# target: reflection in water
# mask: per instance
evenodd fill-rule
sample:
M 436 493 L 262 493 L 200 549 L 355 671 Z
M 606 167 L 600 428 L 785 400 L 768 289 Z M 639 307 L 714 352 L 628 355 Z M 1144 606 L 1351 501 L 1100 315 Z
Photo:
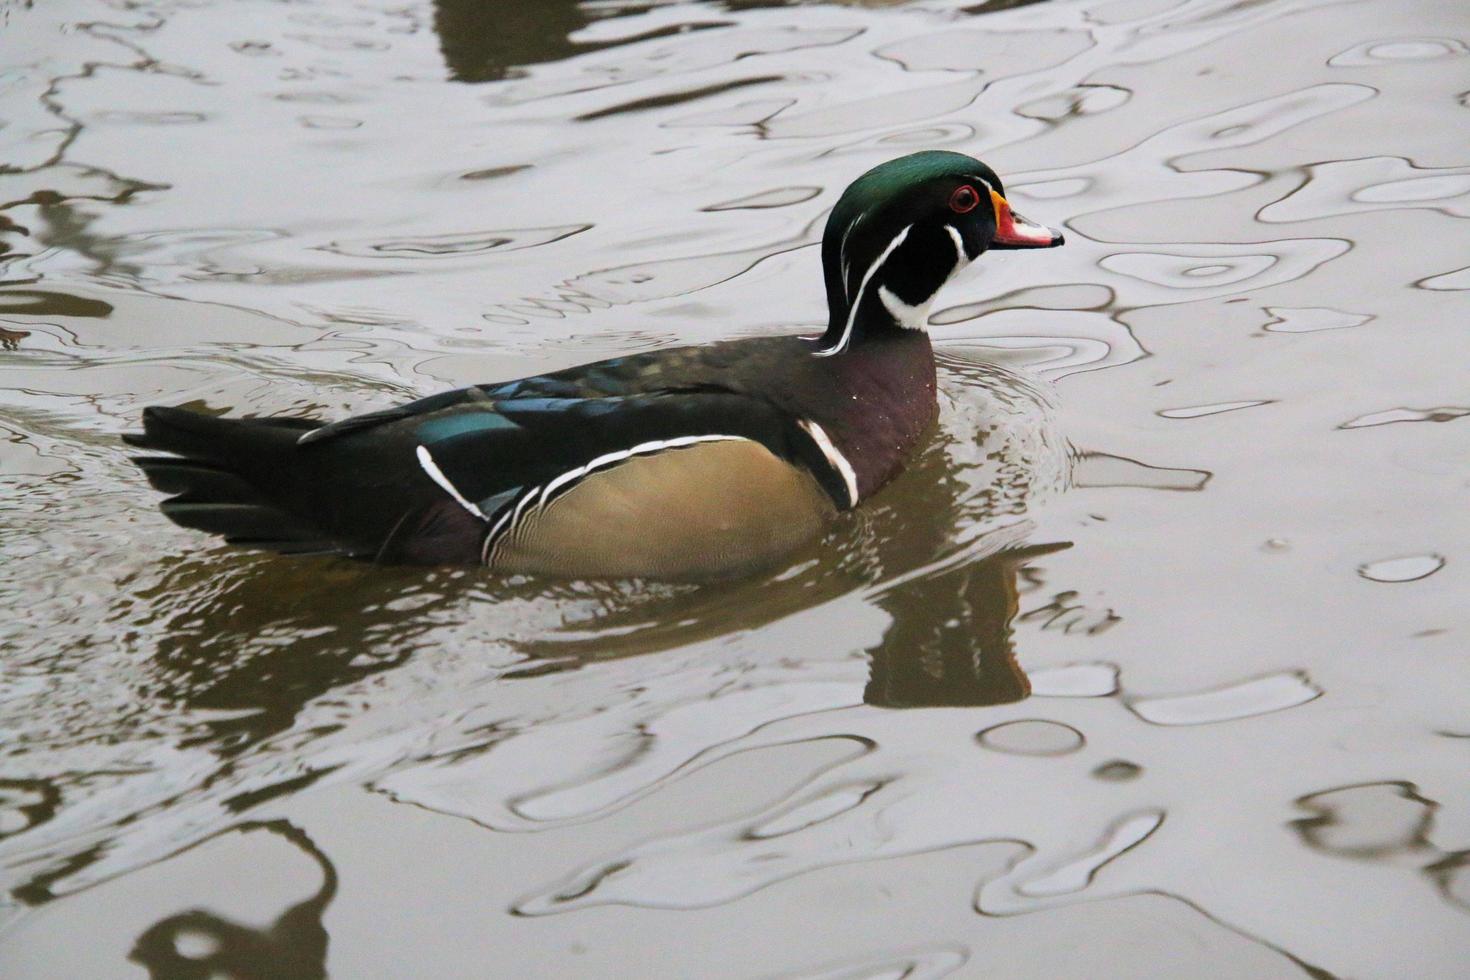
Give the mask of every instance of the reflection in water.
M 113 305 L 100 300 L 71 295 L 53 290 L 33 289 L 7 289 L 0 292 L 0 314 L 14 315 L 51 316 L 94 318 L 108 317 L 113 311 Z
M 61 802 L 61 794 L 53 784 L 42 780 L 0 778 L 0 838 L 14 836 L 53 818 Z
M 239 830 L 263 830 L 282 837 L 312 859 L 321 870 L 322 883 L 312 896 L 283 911 L 271 925 L 259 929 L 241 925 L 199 908 L 171 916 L 152 925 L 138 937 L 129 958 L 147 969 L 152 980 L 208 980 L 222 976 L 237 980 L 317 980 L 325 977 L 328 937 L 322 916 L 338 890 L 338 877 L 333 864 L 303 831 L 286 821 L 243 824 Z
M 498 81 L 514 75 L 517 68 L 558 60 L 642 40 L 649 40 L 703 28 L 723 26 L 711 16 L 710 21 L 677 24 L 601 42 L 573 40 L 570 36 L 597 20 L 646 12 L 658 4 L 654 2 L 589 3 L 584 0 L 538 0 L 532 4 L 522 0 L 434 0 L 434 27 L 440 39 L 441 50 L 453 80 L 472 83 Z
M 224 570 L 213 560 L 171 557 L 164 560 L 156 583 L 137 592 L 141 605 L 164 624 L 147 679 L 139 685 L 138 696 L 178 705 L 205 718 L 196 734 L 184 744 L 207 744 L 227 758 L 291 726 L 304 706 L 327 691 L 397 665 L 419 648 L 419 637 L 433 627 L 436 612 L 450 602 L 455 576 L 446 572 L 407 577 L 381 567 L 368 577 L 339 562 L 308 559 L 281 564 L 266 560 L 234 564 Z M 358 608 L 322 611 L 328 599 L 349 597 Z M 405 622 L 399 621 L 409 608 L 420 614 Z
M 866 703 L 884 707 L 978 706 L 1023 700 L 1030 692 L 1029 684 L 1014 655 L 1012 621 L 1017 611 L 1017 573 L 1028 560 L 1069 547 L 1061 544 L 1008 549 L 985 559 L 917 577 L 882 596 L 879 602 L 894 618 L 881 643 L 870 649 L 870 678 L 863 696 Z

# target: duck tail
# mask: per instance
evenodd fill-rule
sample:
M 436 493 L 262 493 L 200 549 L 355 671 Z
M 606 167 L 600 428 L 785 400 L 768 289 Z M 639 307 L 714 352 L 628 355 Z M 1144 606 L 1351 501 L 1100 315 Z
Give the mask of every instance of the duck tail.
M 307 419 L 224 419 L 176 408 L 150 407 L 143 412 L 143 432 L 124 434 L 123 439 L 129 446 L 173 455 L 132 457 L 156 490 L 172 495 L 160 506 L 165 516 L 182 526 L 222 536 L 231 543 L 291 553 L 330 552 L 340 550 L 329 534 L 309 520 L 282 507 L 278 501 L 288 493 L 299 436 L 322 423 Z

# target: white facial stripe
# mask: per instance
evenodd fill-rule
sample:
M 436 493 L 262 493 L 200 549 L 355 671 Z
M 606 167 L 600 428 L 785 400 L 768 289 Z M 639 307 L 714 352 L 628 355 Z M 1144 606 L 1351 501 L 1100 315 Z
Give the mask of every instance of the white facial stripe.
M 948 233 L 955 246 L 957 257 L 956 265 L 951 275 L 965 265 L 970 261 L 965 251 L 963 239 L 959 231 L 950 225 L 945 225 L 945 229 Z
M 859 498 L 858 484 L 855 472 L 849 461 L 835 446 L 823 428 L 816 421 L 800 420 L 799 425 L 811 437 L 828 461 L 841 476 L 848 494 L 848 507 L 856 506 Z
M 903 243 L 912 227 L 911 224 L 899 232 L 878 256 L 865 273 L 855 298 L 850 304 L 849 315 L 842 334 L 838 341 L 830 348 L 816 352 L 816 356 L 828 356 L 841 352 L 848 345 L 858 312 L 868 284 L 877 271 L 895 249 Z
M 849 264 L 847 256 L 847 244 L 851 235 L 862 221 L 867 212 L 862 212 L 851 222 L 844 232 L 839 252 L 844 298 L 850 300 L 848 293 L 849 285 Z
M 416 448 L 416 454 L 421 467 L 432 480 L 466 510 L 482 521 L 488 521 L 487 516 L 473 503 L 466 499 L 448 479 L 436 464 L 428 450 L 425 446 L 421 445 Z

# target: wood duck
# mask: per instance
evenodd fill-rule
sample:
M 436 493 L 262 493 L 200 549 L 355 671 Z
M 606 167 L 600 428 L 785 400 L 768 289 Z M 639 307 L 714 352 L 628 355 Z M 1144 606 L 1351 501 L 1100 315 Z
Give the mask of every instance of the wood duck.
M 509 382 L 477 385 L 327 424 L 303 418 L 224 419 L 173 408 L 150 407 L 143 413 L 144 431 L 123 436 L 128 445 L 173 455 L 134 457 L 156 489 L 173 495 L 161 505 L 169 519 L 238 544 L 288 553 L 333 553 L 386 562 L 479 563 L 501 571 L 585 578 L 630 577 L 683 580 L 734 575 L 772 563 L 881 488 L 901 470 L 937 416 L 935 363 L 924 325 L 941 285 L 987 249 L 1047 248 L 1063 244 L 1062 234 L 1022 218 L 1006 201 L 1002 182 L 988 166 L 962 153 L 925 150 L 869 169 L 845 190 L 826 223 L 821 251 L 830 321 L 822 335 L 754 338 L 630 355 Z

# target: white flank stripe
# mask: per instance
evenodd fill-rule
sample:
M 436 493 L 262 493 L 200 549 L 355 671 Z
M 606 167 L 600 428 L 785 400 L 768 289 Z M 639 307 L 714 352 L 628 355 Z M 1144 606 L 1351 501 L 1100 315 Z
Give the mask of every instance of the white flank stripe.
M 516 527 L 528 505 L 535 500 L 542 487 L 533 487 L 521 496 L 514 506 L 507 505 L 491 530 L 486 536 L 482 549 L 482 563 L 488 566 L 493 559 L 495 548 L 504 537 L 515 532 Z
M 912 227 L 911 224 L 899 232 L 869 267 L 862 280 L 856 296 L 850 306 L 849 315 L 842 334 L 837 343 L 830 348 L 815 352 L 817 356 L 829 356 L 843 351 L 849 343 L 857 314 L 862 302 L 865 291 L 871 279 L 883 263 L 896 248 L 903 243 Z
M 841 475 L 848 493 L 849 507 L 855 506 L 859 499 L 859 494 L 856 474 L 849 461 L 835 446 L 823 428 L 816 421 L 800 420 L 799 425 L 808 433 L 830 463 Z
M 508 505 L 487 536 L 482 547 L 482 561 L 487 565 L 493 560 L 495 547 L 504 537 L 514 533 L 527 511 L 533 507 L 538 512 L 546 507 L 556 490 L 597 470 L 637 456 L 706 442 L 725 441 L 748 441 L 746 437 L 726 434 L 711 434 L 677 437 L 672 439 L 649 441 L 627 449 L 603 454 L 583 465 L 559 475 L 542 487 L 534 487 L 524 494 L 514 507 Z
M 422 468 L 431 479 L 465 509 L 482 521 L 488 520 L 485 514 L 473 503 L 466 499 L 448 479 L 436 464 L 428 450 L 425 446 L 419 445 L 416 451 L 417 457 Z
M 486 536 L 482 548 L 481 558 L 483 564 L 488 566 L 492 559 L 492 548 L 500 539 L 502 529 L 511 518 L 512 508 L 507 506 L 499 519 Z
M 519 501 L 514 509 L 511 521 L 511 526 L 507 529 L 507 533 L 513 533 L 516 525 L 520 520 L 528 506 L 536 499 L 538 491 L 542 488 L 536 487 L 526 493 Z
M 544 507 L 555 490 L 568 483 L 579 479 L 598 469 L 620 462 L 632 457 L 705 442 L 742 440 L 746 437 L 721 434 L 676 437 L 672 439 L 646 442 L 625 450 L 614 451 L 595 458 L 588 463 L 560 475 L 548 483 L 541 493 L 537 506 L 538 510 Z

